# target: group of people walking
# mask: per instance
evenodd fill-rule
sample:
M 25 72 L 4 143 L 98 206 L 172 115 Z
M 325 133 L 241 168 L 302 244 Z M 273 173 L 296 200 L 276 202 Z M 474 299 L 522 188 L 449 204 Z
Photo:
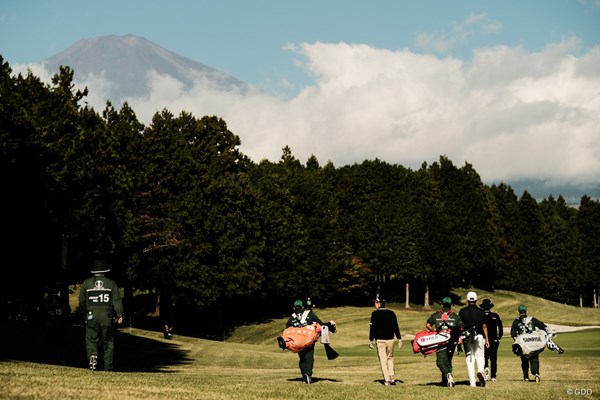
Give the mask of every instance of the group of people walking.
M 500 341 L 503 336 L 503 324 L 499 315 L 491 310 L 494 306 L 489 299 L 484 299 L 480 306 L 476 306 L 478 298 L 476 291 L 469 291 L 466 297 L 467 305 L 457 313 L 452 310 L 452 298 L 444 297 L 441 302 L 442 308 L 431 314 L 426 322 L 426 328 L 432 332 L 446 331 L 452 333 L 448 345 L 437 350 L 436 355 L 436 364 L 441 373 L 442 384 L 451 388 L 455 385 L 452 362 L 454 353 L 464 347 L 466 363 L 470 386 L 485 386 L 487 380 L 495 381 L 497 377 L 497 354 Z M 90 370 L 96 370 L 101 364 L 104 370 L 112 370 L 114 355 L 114 325 L 123 322 L 123 308 L 117 284 L 105 274 L 110 271 L 105 261 L 95 261 L 91 270 L 92 276 L 83 282 L 79 296 L 79 306 L 85 319 L 86 352 Z M 394 366 L 394 350 L 395 338 L 398 342 L 398 349 L 404 348 L 396 313 L 387 307 L 383 298 L 377 297 L 374 302 L 375 310 L 371 313 L 369 335 L 369 349 L 376 348 L 384 385 L 394 385 L 396 381 Z M 335 321 L 323 323 L 313 310 L 310 300 L 304 304 L 300 299 L 294 302 L 294 311 L 286 323 L 286 327 L 308 326 L 314 323 L 331 326 L 335 332 Z M 511 327 L 510 334 L 514 341 L 519 335 L 536 329 L 547 330 L 547 326 L 538 319 L 527 316 L 527 307 L 521 304 L 518 308 L 519 317 L 515 319 Z M 314 344 L 299 352 L 299 366 L 303 382 L 308 384 L 312 383 L 314 360 Z M 534 381 L 540 382 L 540 367 L 538 354 L 527 356 L 520 354 L 524 381 L 530 381 L 530 371 Z
M 484 300 L 481 307 L 476 306 L 477 294 L 471 291 L 467 295 L 467 306 L 461 309 L 457 314 L 452 309 L 452 300 L 448 297 L 442 298 L 442 309 L 432 314 L 426 322 L 427 329 L 431 331 L 449 330 L 451 334 L 451 339 L 447 347 L 439 349 L 436 353 L 436 363 L 442 374 L 442 384 L 451 387 L 455 385 L 452 366 L 452 359 L 455 352 L 461 350 L 460 338 L 462 337 L 470 386 L 485 386 L 486 380 L 490 379 L 495 381 L 497 372 L 497 352 L 500 340 L 503 334 L 503 326 L 499 315 L 490 311 L 493 305 L 489 299 Z
M 469 382 L 469 386 L 485 386 L 487 381 L 497 381 L 497 357 L 499 345 L 503 335 L 504 327 L 500 316 L 491 310 L 494 306 L 490 299 L 484 299 L 478 307 L 478 297 L 476 292 L 470 290 L 466 297 L 467 305 L 457 313 L 452 310 L 453 300 L 449 297 L 444 297 L 441 302 L 442 308 L 431 314 L 426 321 L 426 329 L 432 332 L 447 332 L 451 334 L 448 343 L 436 351 L 436 364 L 441 373 L 441 385 L 451 387 L 455 386 L 452 361 L 454 354 L 464 349 Z M 397 317 L 394 311 L 386 307 L 384 298 L 378 297 L 374 301 L 375 310 L 371 313 L 369 335 L 369 349 L 376 349 L 383 379 L 382 383 L 387 386 L 394 385 L 396 381 L 394 365 L 394 347 L 397 339 L 399 349 L 404 348 Z M 510 334 L 514 341 L 519 335 L 536 328 L 546 330 L 546 324 L 532 317 L 527 317 L 527 307 L 521 304 L 518 308 L 519 316 L 512 324 Z M 286 326 L 305 326 L 315 322 L 323 324 L 310 307 L 305 310 L 303 302 L 299 300 L 294 303 L 294 312 L 287 322 Z M 299 364 L 303 383 L 312 383 L 312 376 L 314 361 L 314 345 L 299 354 Z M 520 355 L 524 381 L 530 381 L 530 370 L 534 381 L 540 382 L 538 354 L 531 356 Z
M 504 328 L 500 316 L 491 310 L 494 306 L 490 299 L 484 299 L 480 306 L 476 306 L 478 298 L 476 291 L 469 291 L 466 297 L 467 305 L 457 313 L 452 310 L 452 300 L 449 296 L 442 299 L 442 308 L 431 314 L 426 322 L 426 328 L 432 332 L 450 332 L 450 339 L 447 345 L 436 350 L 436 364 L 441 373 L 441 385 L 451 387 L 455 386 L 452 362 L 455 352 L 460 352 L 464 346 L 469 382 L 469 386 L 485 386 L 487 381 L 497 381 L 497 355 Z M 370 324 L 369 347 L 373 348 L 375 342 L 385 386 L 395 384 L 394 359 L 394 336 L 398 341 L 398 348 L 402 349 L 402 341 L 396 315 L 392 310 L 386 308 L 384 299 L 376 298 L 375 303 L 376 310 L 372 312 Z M 520 335 L 531 331 L 535 328 L 546 331 L 547 327 L 544 323 L 532 317 L 527 317 L 527 307 L 521 304 L 518 308 L 519 317 L 514 320 L 510 333 L 513 341 Z M 538 354 L 532 355 L 520 354 L 524 382 L 530 380 L 530 370 L 535 381 L 540 382 Z

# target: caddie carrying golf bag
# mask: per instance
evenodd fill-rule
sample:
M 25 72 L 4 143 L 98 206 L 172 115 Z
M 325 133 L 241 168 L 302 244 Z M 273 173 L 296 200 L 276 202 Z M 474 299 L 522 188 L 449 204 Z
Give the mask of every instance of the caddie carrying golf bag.
M 424 355 L 428 355 L 434 353 L 440 349 L 447 347 L 450 342 L 451 338 L 450 330 L 443 330 L 439 332 L 433 332 L 426 330 L 422 330 L 416 334 L 414 340 L 411 341 L 414 353 L 421 353 Z

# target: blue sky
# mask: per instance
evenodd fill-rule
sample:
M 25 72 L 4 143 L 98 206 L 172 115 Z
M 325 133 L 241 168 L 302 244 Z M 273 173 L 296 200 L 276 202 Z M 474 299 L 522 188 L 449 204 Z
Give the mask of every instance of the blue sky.
M 463 1 L 341 0 L 225 0 L 217 1 L 187 0 L 162 1 L 144 0 L 114 0 L 92 1 L 70 0 L 1 0 L 0 5 L 0 54 L 11 64 L 39 62 L 56 54 L 81 39 L 114 34 L 132 34 L 142 36 L 171 51 L 221 70 L 249 83 L 277 91 L 285 90 L 284 81 L 289 82 L 296 91 L 312 77 L 295 64 L 303 58 L 289 48 L 304 42 L 348 43 L 365 44 L 378 48 L 393 50 L 408 48 L 414 51 L 469 59 L 473 49 L 498 45 L 521 46 L 530 51 L 539 51 L 549 43 L 556 43 L 565 37 L 576 36 L 584 50 L 600 43 L 600 0 Z
M 232 131 L 242 137 L 242 149 L 254 159 L 278 159 L 285 144 L 304 162 L 312 153 L 323 163 L 330 160 L 339 165 L 376 158 L 413 167 L 436 160 L 445 153 L 457 166 L 469 161 L 486 181 L 535 179 L 600 187 L 600 26 L 600 0 L 407 1 L 393 0 L 294 0 L 183 1 L 121 0 L 88 1 L 74 0 L 0 0 L 0 53 L 12 66 L 36 64 L 56 54 L 81 39 L 113 34 L 142 36 L 171 51 L 220 70 L 279 97 L 234 98 L 218 93 L 209 98 L 198 97 L 201 90 L 177 93 L 160 91 L 165 85 L 156 84 L 156 96 L 130 101 L 141 120 L 148 120 L 163 100 L 171 109 L 179 107 L 200 116 L 214 113 L 224 117 Z

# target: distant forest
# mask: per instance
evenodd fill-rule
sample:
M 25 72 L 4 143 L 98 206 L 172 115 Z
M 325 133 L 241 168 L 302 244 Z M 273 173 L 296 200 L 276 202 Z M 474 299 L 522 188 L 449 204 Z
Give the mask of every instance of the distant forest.
M 513 290 L 568 304 L 594 307 L 600 287 L 600 202 L 583 195 L 577 208 L 568 206 L 562 196 L 537 201 L 526 191 L 518 196 L 508 184 L 484 185 L 472 165 L 456 166 L 445 156 L 416 170 L 374 159 L 344 166 L 323 165 L 313 156 L 302 164 L 286 146 L 279 161 L 253 161 L 239 150 L 241 139 L 229 130 L 225 121 L 215 116 L 196 117 L 184 111 L 176 117 L 167 108 L 155 114 L 150 125 L 141 124 L 126 102 L 119 110 L 108 103 L 100 113 L 85 104 L 86 91 L 74 90 L 73 70 L 63 66 L 48 85 L 32 74 L 13 76 L 10 66 L 0 56 L 0 162 L 2 229 L 2 273 L 10 278 L 2 293 L 5 298 L 37 299 L 48 285 L 73 286 L 89 276 L 93 259 L 106 258 L 112 270 L 110 274 L 125 291 L 126 313 L 142 320 L 160 300 L 161 314 L 194 331 L 202 320 L 222 326 L 290 312 L 292 300 L 310 298 L 320 306 L 368 304 L 378 290 L 390 301 L 406 302 L 425 307 L 457 287 Z

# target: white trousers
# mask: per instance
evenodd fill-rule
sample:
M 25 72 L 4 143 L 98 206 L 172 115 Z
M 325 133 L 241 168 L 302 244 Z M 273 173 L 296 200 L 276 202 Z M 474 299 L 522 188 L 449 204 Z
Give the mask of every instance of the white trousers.
M 485 340 L 483 335 L 479 334 L 474 337 L 472 341 L 467 341 L 463 344 L 465 344 L 466 363 L 469 377 L 469 381 L 471 386 L 475 386 L 476 384 L 475 363 L 477 363 L 477 372 L 484 373 L 485 355 Z

